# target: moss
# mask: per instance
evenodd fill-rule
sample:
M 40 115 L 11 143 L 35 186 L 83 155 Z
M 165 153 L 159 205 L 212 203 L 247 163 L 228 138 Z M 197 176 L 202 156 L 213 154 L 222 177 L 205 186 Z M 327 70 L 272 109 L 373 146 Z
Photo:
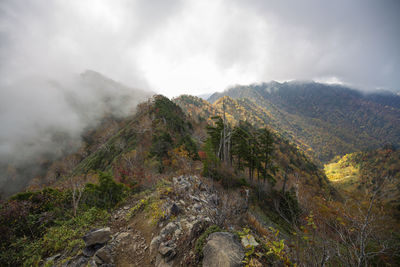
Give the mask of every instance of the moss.
M 126 216 L 126 220 L 128 221 L 129 220 L 139 211 L 145 208 L 146 208 L 149 203 L 149 198 L 144 198 L 146 199 L 141 199 L 138 203 L 129 210 Z
M 162 208 L 164 203 L 164 201 L 160 200 L 152 202 L 150 205 L 149 204 L 151 219 L 152 219 L 152 223 L 155 225 L 162 220 L 166 218 L 166 210 L 165 210 Z

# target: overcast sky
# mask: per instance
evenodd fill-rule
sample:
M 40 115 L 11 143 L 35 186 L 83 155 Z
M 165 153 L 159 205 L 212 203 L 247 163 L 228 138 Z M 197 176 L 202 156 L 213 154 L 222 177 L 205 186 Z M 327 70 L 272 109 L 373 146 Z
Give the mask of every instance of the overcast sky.
M 157 91 L 170 97 L 184 93 L 199 94 L 221 90 L 231 85 L 274 80 L 282 81 L 295 79 L 340 82 L 363 88 L 385 88 L 395 90 L 400 90 L 400 0 L 378 0 L 292 1 L 242 0 L 181 0 L 109 0 L 44 1 L 0 0 L 0 88 L 2 97 L 7 97 L 6 87 L 29 77 L 56 79 L 70 73 L 80 73 L 87 69 L 92 69 L 130 86 Z

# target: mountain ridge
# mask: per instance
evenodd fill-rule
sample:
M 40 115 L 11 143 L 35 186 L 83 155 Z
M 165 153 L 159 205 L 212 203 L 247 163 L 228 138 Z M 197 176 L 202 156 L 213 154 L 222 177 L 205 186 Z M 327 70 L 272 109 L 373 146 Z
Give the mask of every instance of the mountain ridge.
M 263 120 L 279 122 L 273 127 L 291 140 L 299 144 L 306 144 L 313 149 L 317 155 L 316 159 L 321 162 L 330 161 L 334 156 L 372 148 L 377 148 L 391 142 L 395 146 L 400 145 L 400 97 L 393 93 L 385 92 L 364 93 L 341 85 L 329 85 L 317 83 L 293 82 L 280 83 L 276 82 L 255 84 L 245 86 L 238 86 L 231 88 L 224 92 L 213 94 L 209 99 L 210 103 L 214 103 L 223 96 L 228 96 L 234 99 L 250 99 L 257 105 L 269 111 L 269 116 L 264 116 Z M 313 137 L 314 133 L 318 133 L 319 137 Z M 304 151 L 308 149 L 303 146 Z

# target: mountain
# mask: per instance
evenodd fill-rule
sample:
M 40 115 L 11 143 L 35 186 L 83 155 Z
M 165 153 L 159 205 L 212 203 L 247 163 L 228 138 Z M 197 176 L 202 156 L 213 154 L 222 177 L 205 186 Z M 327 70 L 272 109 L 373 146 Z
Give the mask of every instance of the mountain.
M 238 102 L 243 111 L 237 110 L 239 112 L 247 112 L 253 114 L 261 120 L 301 147 L 308 155 L 320 162 L 327 162 L 335 156 L 367 149 L 377 148 L 387 144 L 400 145 L 400 96 L 387 92 L 364 93 L 344 86 L 336 85 L 330 85 L 312 82 L 287 82 L 283 83 L 272 82 L 245 86 L 235 86 L 222 93 L 215 93 L 207 100 L 215 105 L 222 96 L 228 96 Z
M 212 104 L 197 97 L 182 96 L 172 101 L 160 94 L 137 105 L 135 113 L 122 117 L 108 116 L 82 134 L 82 142 L 80 148 L 48 163 L 40 179 L 32 179 L 28 189 L 0 203 L 0 265 L 9 266 L 85 266 L 89 265 L 144 266 L 211 266 L 222 259 L 235 267 L 244 263 L 255 266 L 288 266 L 299 265 L 310 266 L 326 261 L 333 266 L 350 265 L 357 261 L 359 237 L 366 231 L 371 234 L 361 240 L 368 244 L 364 249 L 366 253 L 378 251 L 370 260 L 379 265 L 394 264 L 396 252 L 398 241 L 392 234 L 399 226 L 388 213 L 387 207 L 375 202 L 368 206 L 370 191 L 359 195 L 362 202 L 356 202 L 334 189 L 322 170 L 292 143 L 277 132 L 266 126 L 263 118 L 269 111 L 250 101 L 225 97 Z M 231 154 L 223 159 L 219 154 L 223 130 L 230 136 Z M 372 212 L 374 220 L 366 219 L 364 211 Z M 221 118 L 215 117 L 224 114 L 228 123 L 224 124 Z M 337 252 L 337 247 L 344 247 L 343 251 Z
M 207 93 L 205 94 L 201 94 L 196 97 L 198 97 L 203 99 L 206 100 L 214 93 Z

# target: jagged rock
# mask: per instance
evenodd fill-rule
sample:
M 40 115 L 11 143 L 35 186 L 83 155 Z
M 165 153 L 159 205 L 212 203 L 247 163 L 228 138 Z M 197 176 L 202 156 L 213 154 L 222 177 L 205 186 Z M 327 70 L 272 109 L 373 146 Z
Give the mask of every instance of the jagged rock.
M 103 244 L 93 244 L 95 245 L 91 245 L 86 247 L 82 250 L 83 255 L 87 257 L 92 257 L 96 252 L 98 250 L 105 245 Z
M 172 262 L 168 262 L 162 261 L 156 266 L 159 267 L 172 267 L 173 266 Z
M 50 257 L 46 258 L 46 260 L 44 261 L 48 262 L 57 260 L 60 256 L 61 258 L 61 254 L 59 253 L 57 254 L 56 254 Z
M 109 227 L 108 227 L 106 228 L 105 228 L 94 230 L 86 234 L 83 238 L 84 241 L 87 247 L 90 246 L 97 244 L 103 244 L 107 242 L 107 241 L 111 239 L 111 232 Z
M 174 235 L 175 237 L 179 237 L 181 235 L 182 231 L 180 229 L 176 229 L 178 230 L 175 230 Z
M 165 243 L 161 243 L 161 244 L 159 247 L 158 251 L 164 259 L 165 262 L 169 262 L 175 257 L 176 253 L 175 249 L 176 247 L 177 246 L 170 241 L 169 241 Z
M 189 235 L 191 239 L 193 239 L 199 236 L 205 229 L 209 224 L 209 222 L 202 218 L 201 219 L 194 221 L 191 226 Z
M 118 241 L 119 241 L 131 235 L 129 234 L 131 233 L 126 232 L 122 232 L 117 235 L 116 236 L 115 240 Z
M 169 209 L 169 214 L 173 215 L 175 216 L 179 214 L 181 210 L 180 209 L 174 202 L 171 207 Z
M 107 246 L 105 246 L 97 251 L 94 256 L 95 258 L 96 263 L 107 264 L 111 264 L 113 263 L 113 259 L 111 253 L 111 249 Z
M 195 201 L 200 202 L 200 199 L 198 197 L 191 195 L 189 195 L 190 198 Z
M 196 203 L 193 207 L 195 207 L 193 208 L 200 211 L 202 207 L 199 203 Z
M 216 207 L 219 203 L 219 199 L 217 195 L 216 194 L 212 194 L 208 199 L 210 203 L 214 204 Z
M 257 241 L 256 243 L 255 237 L 249 234 L 247 235 L 242 237 L 241 239 L 241 243 L 244 248 L 253 247 L 257 247 L 259 245 Z
M 161 231 L 160 234 L 161 236 L 170 234 L 174 232 L 175 232 L 175 230 L 179 228 L 179 225 L 173 222 L 168 223 Z
M 171 257 L 175 256 L 175 253 L 174 248 L 167 246 L 163 244 L 161 244 L 158 251 L 159 251 L 160 254 L 165 258 L 173 258 Z
M 157 251 L 159 246 L 162 241 L 162 240 L 161 236 L 157 236 L 153 238 L 150 244 L 150 254 L 153 254 L 155 250 L 156 251 Z
M 77 256 L 66 262 L 61 266 L 66 267 L 78 267 L 87 266 L 88 262 L 89 262 L 89 258 L 82 256 Z
M 204 267 L 237 267 L 242 266 L 242 260 L 244 256 L 244 250 L 239 242 L 232 233 L 224 232 L 217 232 L 210 235 L 207 240 L 208 240 L 203 250 L 203 256 L 204 254 L 202 265 Z

